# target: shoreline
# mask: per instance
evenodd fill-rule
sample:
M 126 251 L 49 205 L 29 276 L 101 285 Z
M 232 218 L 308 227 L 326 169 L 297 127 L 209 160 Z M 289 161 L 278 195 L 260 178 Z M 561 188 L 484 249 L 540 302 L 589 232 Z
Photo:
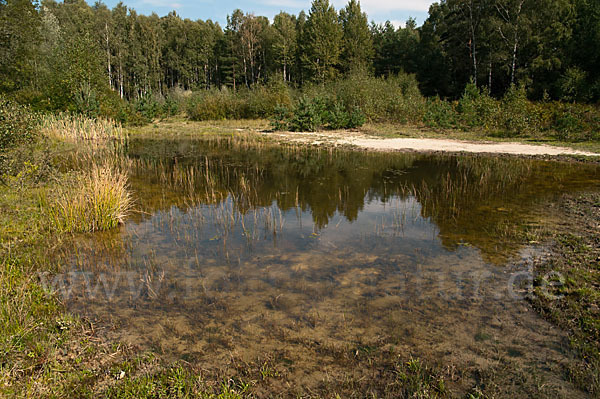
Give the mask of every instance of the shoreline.
M 268 136 L 284 142 L 290 142 L 312 145 L 352 146 L 362 150 L 385 152 L 395 152 L 399 151 L 427 153 L 452 153 L 490 155 L 529 156 L 540 157 L 584 157 L 591 158 L 600 157 L 600 153 L 578 150 L 572 148 L 542 144 L 537 145 L 520 143 L 515 141 L 507 142 L 495 142 L 483 140 L 465 140 L 417 137 L 405 137 L 383 138 L 358 132 L 260 132 L 260 134 Z

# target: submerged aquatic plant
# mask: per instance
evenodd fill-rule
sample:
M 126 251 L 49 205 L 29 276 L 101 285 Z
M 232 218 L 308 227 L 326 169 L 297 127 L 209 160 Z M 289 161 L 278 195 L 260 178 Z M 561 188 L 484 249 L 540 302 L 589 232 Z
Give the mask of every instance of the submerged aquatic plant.
M 77 174 L 72 182 L 63 185 L 56 196 L 47 207 L 52 224 L 59 232 L 89 232 L 107 230 L 111 229 L 122 223 L 132 209 L 133 199 L 128 187 L 128 179 L 126 173 L 112 166 L 106 164 L 102 166 L 94 165 L 90 171 Z

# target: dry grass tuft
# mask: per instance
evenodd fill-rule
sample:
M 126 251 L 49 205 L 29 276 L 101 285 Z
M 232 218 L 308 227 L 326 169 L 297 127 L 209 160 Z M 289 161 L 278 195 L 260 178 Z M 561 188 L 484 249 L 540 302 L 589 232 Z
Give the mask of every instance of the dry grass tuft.
M 49 114 L 42 117 L 40 123 L 42 134 L 48 137 L 64 139 L 74 141 L 87 140 L 94 141 L 121 140 L 126 138 L 126 133 L 122 128 L 121 124 L 109 119 L 103 119 L 99 118 L 93 119 L 78 115 L 71 115 L 64 112 L 59 114 Z
M 127 174 L 113 166 L 106 164 L 102 166 L 94 165 L 90 171 L 76 175 L 73 181 L 62 186 L 56 196 L 48 207 L 51 220 L 55 228 L 61 232 L 88 232 L 108 230 L 113 228 L 122 223 L 132 209 L 133 199 L 129 190 Z

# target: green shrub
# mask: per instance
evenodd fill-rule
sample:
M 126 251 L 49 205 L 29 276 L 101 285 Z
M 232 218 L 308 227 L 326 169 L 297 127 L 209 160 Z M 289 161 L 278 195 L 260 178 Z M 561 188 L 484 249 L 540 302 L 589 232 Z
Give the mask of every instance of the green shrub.
M 576 67 L 569 67 L 559 81 L 560 98 L 565 101 L 573 101 L 584 102 L 589 99 L 590 89 L 587 84 L 588 81 L 586 72 Z
M 151 94 L 149 94 L 141 97 L 132 103 L 134 112 L 138 113 L 145 119 L 150 122 L 158 117 L 161 111 L 161 104 L 159 103 L 159 99 Z
M 74 91 L 72 102 L 68 108 L 71 112 L 83 114 L 89 117 L 96 117 L 100 115 L 100 111 L 102 99 L 95 90 L 83 84 L 84 89 Z
M 497 119 L 498 127 L 506 136 L 523 136 L 529 134 L 536 134 L 539 130 L 539 122 L 536 113 L 535 106 L 527 99 L 524 86 L 516 87 L 512 85 L 501 100 L 501 109 Z
M 451 102 L 442 100 L 438 96 L 432 99 L 428 99 L 425 112 L 423 118 L 423 122 L 426 126 L 436 128 L 454 128 L 457 124 L 457 114 Z
M 314 131 L 320 129 L 343 129 L 361 126 L 366 121 L 419 125 L 423 124 L 435 128 L 457 128 L 482 130 L 492 134 L 506 136 L 537 136 L 543 134 L 553 135 L 562 140 L 577 141 L 597 139 L 600 123 L 600 113 L 596 107 L 588 105 L 545 102 L 535 103 L 528 101 L 524 87 L 511 87 L 500 100 L 491 97 L 487 90 L 482 90 L 472 83 L 467 85 L 461 98 L 455 103 L 436 98 L 426 99 L 420 94 L 415 76 L 403 73 L 385 78 L 374 77 L 363 71 L 354 71 L 344 78 L 324 84 L 309 84 L 297 91 L 290 90 L 286 84 L 278 80 L 267 85 L 244 88 L 234 92 L 226 88 L 195 92 L 187 103 L 187 115 L 192 120 L 205 120 L 270 118 L 273 130 Z
M 226 89 L 222 91 L 217 89 L 210 90 L 194 93 L 187 107 L 187 113 L 191 120 L 220 120 L 225 119 L 230 110 L 226 108 L 227 104 L 231 102 L 226 100 L 230 95 Z
M 318 97 L 315 99 L 309 99 L 308 97 L 302 96 L 293 111 L 292 116 L 287 124 L 290 131 L 307 131 L 312 132 L 318 130 L 323 124 L 322 116 L 324 112 L 322 101 Z
M 402 73 L 386 78 L 379 78 L 373 77 L 363 72 L 355 72 L 345 78 L 328 84 L 323 90 L 325 95 L 332 95 L 345 104 L 347 110 L 360 109 L 366 119 L 372 121 L 410 123 L 420 123 L 424 114 L 426 101 L 420 93 L 416 79 L 413 75 Z
M 499 109 L 498 102 L 491 97 L 486 91 L 481 91 L 472 81 L 466 86 L 462 96 L 458 103 L 458 111 L 460 115 L 461 123 L 466 127 L 481 127 L 487 129 L 491 129 L 495 128 L 495 124 Z
M 169 90 L 169 91 L 165 96 L 164 101 L 162 105 L 162 116 L 167 117 L 176 115 L 184 111 L 186 105 L 192 95 L 192 91 L 183 89 L 179 87 L 176 87 Z
M 288 121 L 292 115 L 290 111 L 287 107 L 280 105 L 276 107 L 270 120 L 271 127 L 276 131 L 286 130 L 288 127 Z
M 240 117 L 245 119 L 262 118 L 267 118 L 274 115 L 277 107 L 288 107 L 292 105 L 292 101 L 290 91 L 286 84 L 278 80 L 263 86 L 256 86 L 251 89 L 242 90 L 241 96 L 245 101 L 245 106 Z
M 38 119 L 36 115 L 27 107 L 19 105 L 1 96 L 0 97 L 0 152 L 20 144 L 33 142 L 37 137 L 37 123 Z
M 235 92 L 226 88 L 220 90 L 216 89 L 195 92 L 189 102 L 187 108 L 187 114 L 190 119 L 195 120 L 249 119 L 267 118 L 273 116 L 278 106 L 290 106 L 292 102 L 290 93 L 288 88 L 285 84 L 271 83 L 268 85 L 241 89 Z
M 556 137 L 561 140 L 566 141 L 568 140 L 573 141 L 578 141 L 573 137 L 577 134 L 582 133 L 584 127 L 582 121 L 579 120 L 574 116 L 570 114 L 563 114 L 557 118 L 555 122 L 554 127 L 556 131 Z
M 356 128 L 361 126 L 366 122 L 366 118 L 364 114 L 358 107 L 354 107 L 353 109 L 349 111 L 348 116 L 347 122 L 345 128 Z
M 123 124 L 127 123 L 132 113 L 131 107 L 129 103 L 125 100 L 120 98 L 118 94 L 112 90 L 105 96 L 100 103 L 100 108 L 99 115 L 103 118 L 107 119 L 111 119 Z
M 547 129 L 552 132 L 557 139 L 565 141 L 579 141 L 598 140 L 600 133 L 600 113 L 596 107 L 587 105 L 555 102 L 548 105 L 550 108 L 548 112 L 551 116 L 549 125 Z
M 356 107 L 348 110 L 341 101 L 327 97 L 318 96 L 311 98 L 304 96 L 299 99 L 297 105 L 290 111 L 285 107 L 278 107 L 275 115 L 271 121 L 271 125 L 274 130 L 281 130 L 288 129 L 292 131 L 315 131 L 319 129 L 345 129 L 358 127 L 363 125 L 365 121 L 365 115 Z

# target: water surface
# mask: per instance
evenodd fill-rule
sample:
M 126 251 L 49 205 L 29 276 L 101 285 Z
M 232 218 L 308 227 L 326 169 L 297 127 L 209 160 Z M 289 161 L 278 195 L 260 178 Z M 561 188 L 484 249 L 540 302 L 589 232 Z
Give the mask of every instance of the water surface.
M 365 366 L 343 361 L 337 354 L 384 353 L 388 356 L 419 357 L 448 370 L 448 380 L 464 387 L 477 382 L 477 376 L 455 370 L 508 370 L 509 389 L 527 395 L 533 380 L 554 396 L 581 396 L 564 378 L 564 366 L 572 358 L 564 335 L 531 312 L 523 298 L 534 248 L 536 228 L 557 222 L 556 204 L 563 194 L 600 189 L 598 166 L 514 158 L 412 154 L 381 154 L 256 144 L 231 140 L 156 140 L 133 140 L 128 154 L 138 211 L 116 232 L 80 237 L 65 259 L 74 288 L 68 299 L 69 308 L 112 326 L 107 335 L 176 358 L 199 363 L 207 370 L 220 369 L 225 376 L 235 362 L 259 362 L 271 358 L 297 392 L 319 391 L 328 380 L 365 372 Z M 519 386 L 522 373 L 533 379 Z

